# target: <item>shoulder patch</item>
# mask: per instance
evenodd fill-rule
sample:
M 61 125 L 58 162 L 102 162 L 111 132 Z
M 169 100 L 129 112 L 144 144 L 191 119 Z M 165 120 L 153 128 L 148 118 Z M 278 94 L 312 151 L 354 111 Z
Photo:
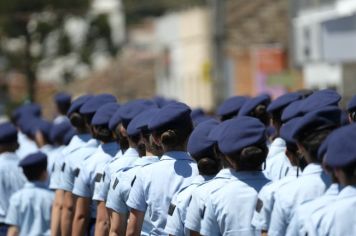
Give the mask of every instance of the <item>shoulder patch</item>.
M 114 191 L 119 182 L 118 178 L 115 178 L 115 180 L 113 186 Z
M 136 176 L 135 176 L 132 181 L 131 184 L 131 188 L 134 184 L 136 179 Z
M 176 207 L 177 206 L 171 203 L 168 210 L 168 215 L 172 216 Z
M 63 163 L 61 169 L 62 172 L 64 172 L 65 168 L 65 163 Z
M 256 205 L 256 210 L 259 214 L 263 206 L 263 201 L 260 199 L 258 199 Z
M 201 213 L 201 219 L 204 219 L 205 212 L 206 208 L 205 204 Z
M 101 178 L 102 178 L 102 174 L 101 173 L 97 173 L 95 177 L 95 182 L 100 182 Z
M 74 176 L 77 177 L 79 176 L 80 170 L 81 169 L 77 168 L 74 170 Z

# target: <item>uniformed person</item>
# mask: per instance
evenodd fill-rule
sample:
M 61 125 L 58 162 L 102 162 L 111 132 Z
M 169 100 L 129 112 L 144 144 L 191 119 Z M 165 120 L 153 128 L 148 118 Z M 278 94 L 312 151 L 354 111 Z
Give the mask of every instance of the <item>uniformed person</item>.
M 203 220 L 201 224 L 200 235 L 235 235 L 239 234 L 248 235 L 254 235 L 259 231 L 250 224 L 256 207 L 260 207 L 257 198 L 258 193 L 262 187 L 270 181 L 265 176 L 262 171 L 262 165 L 266 158 L 268 150 L 266 143 L 265 125 L 255 118 L 251 117 L 240 116 L 236 118 L 226 121 L 219 125 L 221 132 L 216 138 L 219 148 L 226 158 L 232 167 L 231 171 L 235 179 L 222 187 L 212 192 L 207 198 L 205 211 L 203 211 Z
M 17 131 L 15 126 L 8 122 L 4 122 L 6 123 L 0 124 L 0 235 L 2 236 L 6 235 L 7 231 L 7 227 L 5 223 L 5 219 L 6 215 L 9 205 L 9 200 L 13 193 L 17 191 L 22 188 L 26 180 L 21 171 L 18 167 L 19 158 L 15 153 L 19 145 L 17 140 Z
M 193 127 L 190 115 L 191 110 L 188 106 L 182 103 L 172 103 L 165 106 L 156 114 L 152 118 L 147 127 L 153 132 L 152 135 L 155 142 L 163 147 L 164 153 L 159 162 L 149 165 L 137 174 L 135 182 L 130 192 L 127 204 L 130 209 L 130 213 L 126 235 L 139 235 L 142 228 L 142 224 L 146 210 L 154 227 L 150 233 L 152 235 L 167 235 L 164 231 L 171 201 L 173 196 L 184 186 L 189 185 L 198 173 L 197 166 L 193 159 L 186 151 L 186 144 Z
M 71 105 L 71 95 L 65 92 L 59 92 L 54 96 L 54 100 L 56 108 L 57 116 L 54 118 L 53 123 L 56 124 L 63 122 L 67 122 L 69 121 L 67 115 L 67 113 Z
M 25 184 L 24 188 L 20 190 L 11 196 L 9 209 L 6 216 L 5 222 L 9 225 L 8 236 L 14 236 L 21 235 L 19 236 L 38 235 L 50 235 L 50 225 L 51 209 L 54 196 L 53 192 L 49 191 L 46 186 L 47 174 L 47 156 L 41 152 L 36 152 L 25 157 L 19 164 L 29 182 Z
M 239 111 L 243 105 L 248 99 L 247 97 L 241 96 L 234 96 L 227 99 L 221 104 L 219 106 L 217 109 L 216 114 L 217 115 L 219 116 L 221 121 L 224 121 L 232 118 L 237 116 L 239 112 Z
M 189 138 L 187 148 L 188 151 L 197 163 L 199 172 L 199 175 L 195 177 L 190 185 L 180 190 L 173 199 L 170 206 L 170 210 L 165 228 L 165 232 L 171 235 L 179 236 L 190 235 L 189 229 L 185 228 L 185 221 L 188 207 L 192 197 L 192 192 L 200 185 L 210 180 L 218 173 L 221 168 L 221 163 L 214 150 L 215 142 L 208 137 L 210 131 L 220 123 L 217 120 L 211 119 L 210 120 L 200 123 L 193 131 Z
M 269 126 L 270 122 L 270 118 L 268 112 L 267 113 L 267 108 L 271 101 L 271 100 L 270 96 L 266 94 L 262 94 L 253 98 L 248 99 L 243 105 L 239 111 L 238 116 L 249 116 L 254 117 L 260 120 L 265 126 Z
M 356 122 L 356 95 L 354 96 L 353 96 L 349 102 L 347 107 L 348 117 L 350 123 Z

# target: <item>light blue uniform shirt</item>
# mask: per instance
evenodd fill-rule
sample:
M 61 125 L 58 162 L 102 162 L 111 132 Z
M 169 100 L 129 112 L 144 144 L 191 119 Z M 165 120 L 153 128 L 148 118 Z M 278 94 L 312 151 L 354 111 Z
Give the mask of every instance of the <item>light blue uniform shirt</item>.
M 26 177 L 22 174 L 22 170 L 18 167 L 19 157 L 14 153 L 7 152 L 0 154 L 0 223 L 4 223 L 5 217 L 8 209 L 10 197 L 17 191 L 23 187 L 26 181 Z
M 285 235 L 292 236 L 305 236 L 307 232 L 305 227 L 312 213 L 316 210 L 328 205 L 334 201 L 337 197 L 340 191 L 340 185 L 333 183 L 323 195 L 313 200 L 303 203 L 297 207 L 295 211 L 291 221 L 287 229 L 287 234 Z
M 212 179 L 215 176 L 207 176 L 197 175 L 194 179 L 190 185 L 178 192 L 173 198 L 171 204 L 171 212 L 169 212 L 165 229 L 165 232 L 171 235 L 179 236 L 190 235 L 189 229 L 185 228 L 185 221 L 188 207 L 190 203 L 192 196 L 192 192 L 201 184 Z
M 142 168 L 144 168 L 149 165 L 159 161 L 159 158 L 155 156 L 145 156 L 138 159 L 134 162 L 132 166 L 125 168 L 122 172 L 118 172 L 113 175 L 110 184 L 110 191 L 109 189 L 106 205 L 106 207 L 111 209 L 116 212 L 121 213 L 129 213 L 129 208 L 126 203 L 128 199 L 131 189 L 135 181 L 137 172 Z M 141 236 L 148 236 L 151 231 L 153 227 L 149 219 L 148 211 L 146 212 L 143 224 L 141 231 Z
M 53 156 L 56 151 L 56 148 L 51 145 L 47 144 L 38 149 L 41 153 L 42 152 L 47 155 L 47 167 L 48 175 L 51 176 L 54 163 L 54 156 Z
M 49 188 L 52 189 L 58 189 L 59 184 L 61 181 L 61 166 L 63 163 L 63 149 L 66 147 L 64 146 L 60 146 L 56 148 L 55 152 L 52 153 L 54 162 L 53 163 L 52 167 L 50 168 L 52 173 L 50 177 L 50 181 Z
M 296 179 L 296 175 L 291 172 L 289 172 L 288 176 L 270 183 L 264 186 L 259 193 L 258 198 L 261 202 L 262 203 L 260 208 L 254 212 L 254 215 L 252 221 L 252 225 L 257 228 L 260 229 L 264 230 L 268 230 L 270 224 L 270 220 L 273 208 L 275 201 L 275 193 L 283 186 Z
M 275 199 L 275 202 L 271 218 L 270 226 L 268 232 L 269 236 L 279 235 L 284 236 L 286 233 L 287 227 L 290 222 L 295 210 L 297 206 L 307 201 L 312 200 L 324 194 L 327 189 L 331 184 L 331 180 L 322 169 L 321 165 L 315 164 L 308 164 L 304 170 L 301 176 L 295 180 L 290 182 L 277 191 Z
M 70 192 L 72 192 L 74 186 L 75 180 L 79 175 L 83 166 L 83 161 L 91 156 L 98 148 L 98 142 L 94 139 L 90 139 L 86 142 L 84 142 L 80 139 L 75 139 L 76 143 L 83 145 L 76 148 L 74 148 L 70 151 L 64 152 L 63 157 L 63 162 L 61 168 L 61 181 L 58 187 L 58 189 L 64 190 Z
M 164 154 L 158 162 L 142 168 L 136 176 L 135 182 L 131 190 L 127 203 L 129 207 L 142 212 L 148 212 L 150 220 L 154 227 L 149 235 L 167 235 L 164 230 L 166 223 L 169 207 L 173 196 L 183 187 L 189 185 L 198 173 L 197 165 L 190 155 L 186 152 L 171 151 Z
M 213 179 L 204 183 L 200 185 L 193 191 L 192 195 L 192 199 L 187 210 L 187 213 L 185 221 L 185 227 L 196 232 L 200 232 L 202 219 L 203 218 L 203 214 L 205 210 L 205 206 L 206 200 L 211 193 L 212 192 L 222 187 L 231 181 L 236 180 L 233 177 L 232 170 L 228 169 L 222 169 Z
M 38 151 L 38 148 L 35 142 L 31 140 L 24 134 L 20 131 L 18 133 L 18 139 L 19 147 L 16 151 L 16 153 L 20 159 L 22 159 L 28 155 L 30 154 Z
M 235 172 L 234 175 L 236 180 L 229 183 L 223 187 L 211 193 L 207 199 L 206 208 L 204 215 L 200 232 L 201 235 L 226 235 L 260 235 L 260 230 L 252 226 L 251 223 L 253 215 L 258 203 L 258 193 L 263 186 L 271 181 L 260 171 L 256 171 L 254 172 Z
M 328 235 L 337 236 L 352 235 L 356 235 L 356 219 L 355 215 L 356 209 L 356 186 L 347 186 L 342 189 L 337 197 L 333 203 L 326 207 L 322 209 L 322 214 L 320 218 L 319 222 L 312 221 L 311 223 L 315 223 L 313 231 L 307 231 L 311 233 L 310 235 L 321 235 L 319 236 Z
M 117 172 L 121 172 L 124 169 L 131 166 L 139 157 L 139 154 L 136 149 L 132 148 L 128 148 L 123 155 L 120 150 L 115 158 L 108 163 L 103 163 L 101 167 L 98 168 L 99 172 L 103 174 L 103 177 L 100 182 L 95 183 L 95 187 L 94 191 L 93 200 L 102 201 L 106 201 L 107 199 L 108 192 L 110 187 L 111 176 Z
M 35 182 L 29 182 L 25 184 L 24 188 L 15 193 L 11 198 L 10 201 L 9 211 L 8 212 L 5 221 L 7 224 L 17 226 L 20 232 L 19 236 L 29 236 L 46 235 L 50 235 L 50 227 L 51 211 L 52 203 L 54 199 L 54 193 L 46 189 L 43 183 Z

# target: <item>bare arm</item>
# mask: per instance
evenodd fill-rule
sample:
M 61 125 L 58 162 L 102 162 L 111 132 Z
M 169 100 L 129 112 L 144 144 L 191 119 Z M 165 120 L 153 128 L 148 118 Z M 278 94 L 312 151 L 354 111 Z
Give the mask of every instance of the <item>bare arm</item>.
M 18 236 L 19 234 L 19 230 L 17 226 L 10 226 L 8 229 L 7 236 Z
M 85 235 L 87 227 L 88 227 L 90 211 L 90 206 L 91 200 L 90 198 L 78 197 L 76 203 L 75 211 L 72 228 L 72 235 L 75 236 L 80 236 Z
M 125 235 L 126 233 L 127 222 L 128 214 L 126 213 L 119 213 L 112 211 L 111 216 L 110 223 L 110 236 L 118 236 Z
M 129 221 L 127 229 L 126 236 L 138 236 L 140 235 L 143 222 L 144 218 L 145 212 L 140 211 L 133 209 L 131 209 L 129 217 Z
M 190 236 L 200 236 L 200 233 L 195 231 L 190 230 Z
M 263 230 L 261 233 L 261 236 L 268 236 L 268 235 L 267 231 Z
M 97 205 L 97 212 L 95 228 L 95 236 L 103 236 L 108 235 L 109 229 L 110 229 L 110 225 L 109 217 L 105 204 L 105 202 L 101 201 L 99 201 Z
M 51 235 L 54 236 L 59 236 L 60 234 L 60 224 L 62 207 L 63 201 L 64 191 L 62 190 L 56 190 L 55 192 L 55 196 L 52 207 L 51 220 Z
M 75 211 L 75 206 L 76 198 L 71 192 L 65 191 L 64 190 L 63 202 L 63 206 L 61 216 L 61 235 L 63 236 L 67 236 L 71 235 L 72 229 L 72 224 Z

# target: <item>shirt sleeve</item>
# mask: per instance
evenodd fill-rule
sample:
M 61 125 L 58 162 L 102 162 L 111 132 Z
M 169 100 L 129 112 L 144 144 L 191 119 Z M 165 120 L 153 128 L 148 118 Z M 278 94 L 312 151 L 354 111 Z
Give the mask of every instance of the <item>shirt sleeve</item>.
M 287 212 L 289 210 L 282 202 L 282 200 L 278 194 L 276 194 L 275 202 L 272 213 L 270 226 L 268 231 L 268 235 L 271 236 L 283 236 L 286 234 L 287 222 L 288 215 Z
M 258 200 L 255 211 L 254 212 L 251 224 L 257 229 L 260 230 L 268 230 L 269 227 L 272 210 L 273 204 L 271 203 L 272 201 L 271 190 L 270 192 L 267 185 L 266 187 L 261 190 L 258 196 Z
M 61 166 L 61 172 L 62 180 L 60 184 L 59 183 L 59 188 L 66 191 L 71 192 L 73 191 L 74 184 L 75 180 L 79 175 L 80 174 L 80 170 L 79 167 L 75 169 L 72 168 L 72 164 L 70 160 L 67 159 L 69 158 L 65 158 L 65 159 Z
M 106 185 L 106 183 L 110 184 L 110 180 L 106 180 L 110 178 L 110 174 L 108 174 L 108 170 L 109 166 L 108 164 L 102 164 L 99 168 L 98 166 L 96 173 L 100 175 L 98 176 L 101 176 L 100 180 L 95 181 L 94 188 L 93 200 L 100 201 L 106 201 L 107 193 L 109 186 L 110 185 Z M 104 191 L 106 193 L 104 197 Z M 105 191 L 104 190 L 104 188 L 106 188 Z
M 200 234 L 206 236 L 213 235 L 217 235 L 215 236 L 221 235 L 218 223 L 217 218 L 215 211 L 215 208 L 210 197 L 209 196 L 206 202 L 205 208 L 203 211 L 203 221 L 202 219 Z
M 299 235 L 300 226 L 299 217 L 299 208 L 297 208 L 294 213 L 290 222 L 288 225 L 286 232 L 286 236 L 290 236 Z
M 19 210 L 19 201 L 15 195 L 10 198 L 9 207 L 6 215 L 5 222 L 6 224 L 20 227 L 20 220 L 21 218 Z
M 73 194 L 74 194 L 80 197 L 91 198 L 92 196 L 90 189 L 90 177 L 88 172 L 83 168 L 84 169 L 81 169 L 78 177 L 76 178 L 75 179 L 73 189 Z
M 130 192 L 128 199 L 126 203 L 128 207 L 135 209 L 139 211 L 145 212 L 147 208 L 146 195 L 144 183 L 144 172 L 140 171 L 136 176 L 135 180 Z
M 199 194 L 197 193 L 193 193 L 192 198 L 187 210 L 187 214 L 185 222 L 185 227 L 193 231 L 199 232 L 200 231 L 203 211 L 204 205 L 200 200 Z M 199 206 L 203 205 L 203 207 L 201 207 Z
M 164 231 L 168 234 L 177 236 L 182 235 L 180 232 L 179 226 L 180 224 L 180 216 L 179 216 L 177 203 L 174 199 L 170 204 L 168 212 L 167 221 Z
M 129 188 L 126 185 L 128 184 L 121 178 L 118 177 L 120 176 L 116 176 L 114 177 L 113 177 L 111 182 L 110 187 L 108 194 L 106 206 L 119 213 L 125 213 L 129 212 L 129 208 L 127 207 L 126 202 L 127 198 L 125 198 L 125 191 L 130 191 L 125 189 Z

